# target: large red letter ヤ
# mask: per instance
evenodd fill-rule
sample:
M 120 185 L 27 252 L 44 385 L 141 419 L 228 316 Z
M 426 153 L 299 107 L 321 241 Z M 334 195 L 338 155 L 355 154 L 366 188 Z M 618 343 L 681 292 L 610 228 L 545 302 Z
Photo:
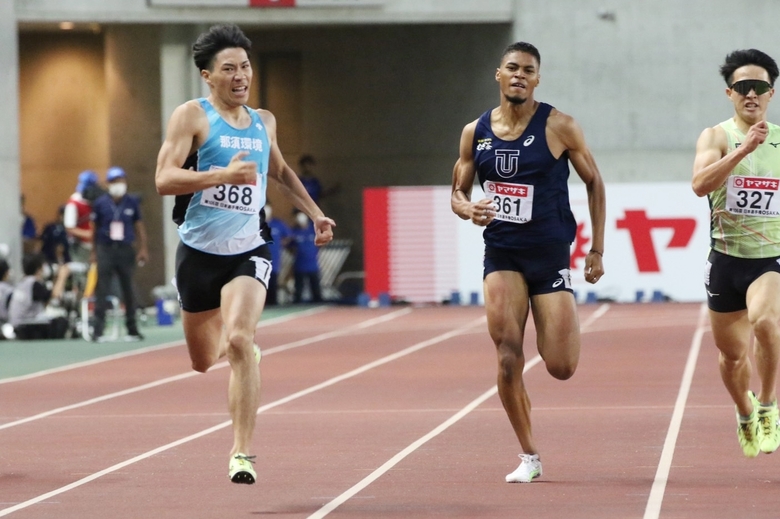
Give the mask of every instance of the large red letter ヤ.
M 651 234 L 651 229 L 668 228 L 673 229 L 673 234 L 666 248 L 679 248 L 687 246 L 691 239 L 696 226 L 696 220 L 692 218 L 664 218 L 652 219 L 648 218 L 644 210 L 626 210 L 624 218 L 617 221 L 617 228 L 628 230 L 633 246 L 639 272 L 660 272 L 658 261 Z

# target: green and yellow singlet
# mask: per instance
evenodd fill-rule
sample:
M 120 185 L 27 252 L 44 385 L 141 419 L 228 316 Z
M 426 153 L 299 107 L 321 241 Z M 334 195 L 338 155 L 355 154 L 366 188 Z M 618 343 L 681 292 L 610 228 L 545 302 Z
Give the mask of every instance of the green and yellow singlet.
M 768 138 L 734 168 L 724 184 L 708 195 L 711 212 L 711 247 L 716 251 L 739 258 L 763 258 L 780 256 L 780 126 L 768 123 Z M 736 125 L 732 118 L 719 124 L 726 132 L 728 143 L 727 153 L 733 152 L 747 137 Z

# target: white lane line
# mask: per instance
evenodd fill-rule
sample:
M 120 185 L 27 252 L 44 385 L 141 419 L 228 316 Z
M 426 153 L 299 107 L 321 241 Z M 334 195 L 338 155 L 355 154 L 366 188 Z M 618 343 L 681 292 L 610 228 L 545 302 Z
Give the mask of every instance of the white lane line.
M 177 381 L 200 375 L 199 372 L 190 371 L 154 381 L 149 383 L 104 395 L 47 411 L 21 419 L 0 425 L 1 430 L 38 420 L 57 414 L 128 395 Z M 263 351 L 263 356 L 265 356 L 310 344 L 327 339 L 347 334 L 357 330 L 363 329 L 406 315 L 411 312 L 412 308 L 406 308 L 374 318 L 356 324 L 335 332 L 329 332 L 272 348 Z M 230 366 L 227 360 L 212 366 L 209 372 Z
M 459 328 L 419 343 L 340 375 L 260 407 L 257 414 L 279 406 L 363 373 L 374 368 L 393 361 L 427 347 L 444 341 L 467 332 L 468 329 L 486 323 L 484 316 Z M 92 474 L 72 483 L 10 507 L 0 510 L 0 517 L 6 516 L 23 509 L 84 485 L 101 477 L 158 454 L 230 426 L 233 422 L 229 420 L 204 430 L 139 455 L 135 457 Z
M 339 506 L 354 496 L 388 471 L 420 447 L 443 432 L 475 409 L 486 400 L 497 393 L 497 387 L 493 386 L 490 390 L 484 393 L 437 427 L 411 444 L 359 482 L 308 517 L 308 519 L 322 519 Z M 609 304 L 603 304 L 580 326 L 583 330 L 591 325 L 609 310 Z M 523 371 L 524 374 L 540 362 L 542 358 L 538 355 L 525 364 Z
M 692 340 L 678 395 L 652 487 L 645 510 L 644 519 L 658 519 L 661 509 L 675 448 L 681 425 L 689 392 L 692 382 L 703 336 L 706 330 L 707 306 L 702 304 L 698 324 Z
M 184 338 L 179 340 L 110 355 L 40 371 L 24 375 L 5 378 L 0 378 L 0 384 L 3 384 L 22 381 L 71 370 L 94 365 L 101 363 L 110 361 L 162 350 L 173 347 L 185 345 Z M 316 308 L 268 319 L 259 323 L 257 328 L 274 325 L 286 322 L 297 318 L 311 315 L 325 311 L 328 307 L 316 307 Z
M 466 416 L 493 395 L 497 393 L 497 385 L 485 392 L 431 431 L 409 445 L 367 476 L 362 480 L 309 516 L 307 519 L 321 519 L 361 491 L 430 440 L 434 438 Z M 538 354 L 525 365 L 523 373 L 527 372 L 542 360 Z
M 610 305 L 605 303 L 601 305 L 598 309 L 591 314 L 581 326 L 581 330 L 583 331 L 592 325 L 610 309 Z

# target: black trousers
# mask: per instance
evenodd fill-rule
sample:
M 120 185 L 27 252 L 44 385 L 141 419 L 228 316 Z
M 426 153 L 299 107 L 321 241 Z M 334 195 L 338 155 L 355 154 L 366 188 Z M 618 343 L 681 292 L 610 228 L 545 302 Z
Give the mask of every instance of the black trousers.
M 95 290 L 95 319 L 94 328 L 96 337 L 102 335 L 105 325 L 105 317 L 108 305 L 107 298 L 110 295 L 113 277 L 117 276 L 122 294 L 122 299 L 125 305 L 126 323 L 128 333 L 137 335 L 136 310 L 136 303 L 133 288 L 133 279 L 136 263 L 136 252 L 131 244 L 118 242 L 111 244 L 98 244 L 96 249 L 97 263 L 97 282 Z
M 294 297 L 294 303 L 302 303 L 302 296 L 304 288 L 304 284 L 308 282 L 312 297 L 312 302 L 322 302 L 321 290 L 319 276 L 319 272 L 295 272 L 294 277 L 295 282 Z

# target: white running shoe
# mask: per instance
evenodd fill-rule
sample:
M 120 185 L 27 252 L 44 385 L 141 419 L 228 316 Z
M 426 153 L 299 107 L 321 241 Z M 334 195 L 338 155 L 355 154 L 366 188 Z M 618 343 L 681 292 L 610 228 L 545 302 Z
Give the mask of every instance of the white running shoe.
M 519 456 L 522 461 L 516 470 L 506 476 L 506 482 L 511 483 L 529 483 L 534 479 L 542 475 L 542 466 L 538 454 L 531 455 L 529 454 L 520 454 Z

